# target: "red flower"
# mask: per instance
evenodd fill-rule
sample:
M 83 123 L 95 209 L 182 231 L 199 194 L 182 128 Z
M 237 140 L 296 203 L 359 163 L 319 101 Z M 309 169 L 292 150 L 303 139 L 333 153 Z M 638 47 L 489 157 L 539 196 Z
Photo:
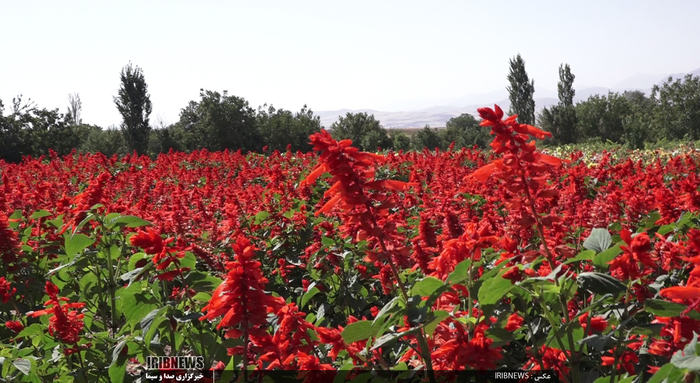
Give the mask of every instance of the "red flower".
M 639 364 L 639 359 L 637 354 L 633 352 L 629 351 L 625 351 L 619 359 L 617 367 L 619 372 L 625 371 L 632 376 L 636 374 L 634 366 Z M 613 366 L 615 358 L 610 356 L 602 356 L 601 358 L 603 366 Z
M 76 344 L 80 339 L 80 333 L 84 326 L 83 320 L 84 314 L 69 309 L 73 308 L 79 309 L 84 307 L 85 303 L 67 303 L 62 305 L 60 301 L 68 301 L 68 298 L 58 297 L 59 288 L 48 280 L 46 283 L 46 291 L 50 298 L 45 304 L 46 309 L 33 312 L 27 315 L 34 317 L 45 315 L 51 315 L 48 328 L 50 335 L 68 344 Z
M 226 267 L 229 271 L 225 280 L 215 290 L 210 301 L 202 310 L 207 313 L 200 320 L 211 320 L 224 315 L 216 329 L 228 328 L 226 338 L 240 338 L 244 333 L 260 335 L 266 332 L 261 324 L 267 323 L 268 310 L 279 306 L 280 302 L 263 291 L 268 281 L 263 275 L 260 269 L 261 263 L 254 259 L 256 249 L 246 237 L 239 236 L 233 246 L 235 254 L 235 261 L 227 262 Z
M 331 350 L 328 355 L 330 356 L 333 361 L 335 361 L 340 351 L 345 350 L 347 346 L 343 339 L 339 330 L 330 328 L 317 327 L 316 330 L 317 333 L 321 342 L 325 344 L 329 344 L 333 346 Z
M 525 275 L 517 266 L 511 268 L 502 275 L 503 278 L 509 280 L 514 284 L 517 282 L 521 281 L 524 279 Z
M 590 318 L 591 329 L 587 332 L 590 336 L 595 330 L 595 332 L 602 332 L 608 327 L 608 322 L 601 316 L 598 316 Z M 579 322 L 582 327 L 585 331 L 588 325 L 589 311 L 579 317 Z
M 469 332 L 462 324 L 457 322 L 455 331 L 452 338 L 446 341 L 435 351 L 431 353 L 435 369 L 448 370 L 454 370 L 463 369 L 468 366 L 474 369 L 484 370 L 491 369 L 495 369 L 497 366 L 496 362 L 503 358 L 500 347 L 492 348 L 493 340 L 485 336 L 485 326 L 477 326 L 473 334 L 469 334 Z
M 16 292 L 16 288 L 13 288 L 10 284 L 5 278 L 6 277 L 0 277 L 0 299 L 3 303 L 7 303 L 13 296 Z
M 530 361 L 524 365 L 524 369 L 529 369 L 534 371 L 547 370 L 553 369 L 558 372 L 560 380 L 564 380 L 564 377 L 569 375 L 570 370 L 567 366 L 567 356 L 564 351 L 543 345 L 539 351 L 543 365 L 540 364 L 537 358 L 531 356 Z
M 8 218 L 1 210 L 0 212 L 0 258 L 4 264 L 8 264 L 16 262 L 19 257 L 19 241 L 17 235 L 17 233 L 10 228 Z
M 131 245 L 143 248 L 144 252 L 151 255 L 160 253 L 164 247 L 164 243 L 161 237 L 157 232 L 150 228 L 145 231 L 140 231 L 135 235 L 130 238 Z
M 18 333 L 24 329 L 24 327 L 21 322 L 17 321 L 7 321 L 5 324 L 6 327 L 12 331 L 16 333 Z
M 512 332 L 520 328 L 524 320 L 518 313 L 514 313 L 509 316 L 505 330 Z
M 630 230 L 623 229 L 619 235 L 627 245 L 620 246 L 624 253 L 609 262 L 611 273 L 615 276 L 623 280 L 636 279 L 656 269 L 657 265 L 649 252 L 651 245 L 649 237 L 647 233 L 641 233 L 632 238 Z M 639 266 L 640 263 L 648 268 L 647 272 L 642 271 Z

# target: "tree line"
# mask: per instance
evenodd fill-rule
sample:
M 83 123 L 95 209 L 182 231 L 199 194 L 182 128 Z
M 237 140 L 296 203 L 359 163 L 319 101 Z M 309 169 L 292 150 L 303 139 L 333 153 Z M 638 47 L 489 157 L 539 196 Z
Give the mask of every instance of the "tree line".
M 323 128 L 320 121 L 306 105 L 298 113 L 265 104 L 254 110 L 244 98 L 209 90 L 200 90 L 200 98 L 181 109 L 179 121 L 167 126 L 161 122 L 153 124 L 150 119 L 152 105 L 143 70 L 129 63 L 120 72 L 120 86 L 113 102 L 122 117 L 121 126 L 106 128 L 84 123 L 81 117 L 82 105 L 78 94 L 70 95 L 66 113 L 41 108 L 19 96 L 14 98 L 8 112 L 0 99 L 0 158 L 8 162 L 20 162 L 23 156 L 37 157 L 48 154 L 50 149 L 63 156 L 75 150 L 79 152 L 100 152 L 108 156 L 132 153 L 154 156 L 171 151 L 220 150 L 262 151 L 311 150 L 308 140 L 309 135 Z M 509 114 L 519 114 L 519 122 L 538 125 L 554 134 L 549 143 L 558 144 L 597 141 L 625 144 L 632 148 L 642 148 L 644 143 L 662 140 L 700 140 L 700 78 L 689 75 L 682 79 L 669 79 L 660 86 L 654 86 L 650 96 L 638 91 L 593 96 L 574 105 L 574 77 L 568 64 L 559 67 L 558 104 L 535 114 L 534 81 L 528 78 L 523 58 L 519 54 L 510 61 L 509 84 L 508 88 L 511 104 Z M 374 116 L 366 113 L 348 113 L 327 128 L 336 139 L 352 139 L 355 145 L 366 151 L 385 149 L 401 150 L 446 149 L 453 143 L 455 148 L 479 146 L 485 148 L 490 140 L 488 128 L 482 128 L 473 116 L 466 113 L 450 119 L 443 130 L 426 126 L 410 135 L 398 130 L 384 128 Z
M 519 55 L 510 61 L 509 90 L 511 105 L 510 114 L 518 114 L 520 123 L 536 124 L 553 134 L 550 144 L 571 144 L 585 142 L 610 142 L 625 145 L 633 149 L 643 149 L 646 143 L 655 143 L 661 141 L 694 141 L 700 139 L 700 77 L 689 74 L 682 78 L 669 78 L 660 85 L 654 85 L 649 96 L 640 91 L 610 92 L 606 95 L 592 95 L 586 100 L 574 104 L 573 100 L 575 95 L 573 84 L 575 78 L 568 64 L 562 64 L 559 69 L 558 96 L 558 104 L 542 110 L 535 119 L 534 106 L 534 81 L 529 81 L 522 59 Z

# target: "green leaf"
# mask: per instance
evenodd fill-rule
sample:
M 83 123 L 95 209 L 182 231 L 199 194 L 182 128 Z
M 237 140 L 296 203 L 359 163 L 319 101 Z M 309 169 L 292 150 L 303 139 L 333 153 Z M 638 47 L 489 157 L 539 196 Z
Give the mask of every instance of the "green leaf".
M 202 292 L 200 292 L 193 296 L 193 299 L 201 302 L 205 302 L 207 303 L 211 300 L 212 296 L 210 294 Z
M 18 359 L 14 361 L 13 362 L 13 366 L 14 366 L 25 375 L 29 375 L 29 374 L 31 370 L 31 361 L 28 359 Z
M 123 302 L 123 306 L 122 310 L 127 320 L 127 324 L 134 325 L 138 323 L 154 310 L 159 308 L 159 303 L 147 290 L 143 291 L 144 281 L 140 281 L 132 284 L 126 288 L 120 288 L 117 292 Z
M 160 307 L 162 308 L 157 308 L 152 311 L 145 316 L 140 322 L 140 327 L 143 329 L 144 333 L 148 331 L 154 321 L 155 318 L 164 310 L 166 310 L 166 307 Z
M 66 235 L 65 240 L 65 248 L 67 256 L 72 256 L 77 254 L 95 242 L 95 240 L 83 234 L 76 234 L 72 235 Z
M 508 344 L 513 340 L 513 336 L 512 332 L 508 331 L 503 328 L 499 328 L 495 327 L 497 328 L 492 328 L 485 331 L 485 335 L 489 338 L 494 340 L 492 347 L 497 347 Z
M 470 258 L 459 263 L 448 277 L 446 280 L 446 284 L 458 284 L 463 282 L 467 280 L 469 276 L 468 275 L 469 269 L 471 265 L 472 261 Z
M 375 350 L 389 343 L 406 335 L 417 333 L 419 332 L 420 328 L 415 328 L 399 333 L 389 333 L 382 336 L 377 339 L 372 346 L 371 350 Z
M 314 287 L 310 289 L 302 296 L 301 303 L 300 307 L 305 307 L 307 302 L 314 296 L 320 292 L 320 290 L 316 287 Z
M 507 262 L 501 262 L 500 264 L 496 265 L 490 270 L 486 271 L 479 279 L 481 281 L 485 281 L 493 278 L 500 273 L 503 268 L 509 263 Z M 478 264 L 475 264 L 474 267 L 478 267 Z
M 344 341 L 348 344 L 359 341 L 365 340 L 373 336 L 377 333 L 378 328 L 373 327 L 371 321 L 364 320 L 362 321 L 355 322 L 346 326 L 341 334 Z
M 324 247 L 331 247 L 335 245 L 335 243 L 331 238 L 324 236 L 322 236 L 321 242 Z
M 17 334 L 16 338 L 21 338 L 39 336 L 43 334 L 44 332 L 43 327 L 41 324 L 35 323 L 31 325 L 26 327 Z
M 431 295 L 435 291 L 445 285 L 441 280 L 434 277 L 427 277 L 414 284 L 411 290 L 411 295 L 413 296 L 418 295 L 422 297 L 427 297 Z
M 267 212 L 265 211 L 261 211 L 257 213 L 254 218 L 254 224 L 256 225 L 260 225 L 264 220 L 268 218 L 270 214 Z
M 513 286 L 511 281 L 498 276 L 498 277 L 485 280 L 478 291 L 478 298 L 480 306 L 490 305 L 498 302 L 511 290 Z
M 661 331 L 666 324 L 646 324 L 644 325 L 640 325 L 633 328 L 630 332 L 630 334 L 643 335 L 650 336 L 659 337 Z
M 445 319 L 450 316 L 449 312 L 442 310 L 438 310 L 431 313 L 430 316 L 432 317 L 424 327 L 425 331 L 428 336 L 432 336 L 437 326 Z
M 148 328 L 143 330 L 143 340 L 146 345 L 150 345 L 155 337 L 157 331 L 161 324 L 167 320 L 166 315 L 159 315 L 154 317 L 152 322 L 148 326 Z M 168 322 L 165 326 L 171 326 Z
M 668 225 L 661 226 L 657 231 L 657 233 L 661 235 L 665 235 L 671 232 L 676 228 L 676 224 L 666 224 Z
M 179 324 L 180 323 L 184 323 L 193 322 L 198 323 L 199 318 L 200 318 L 205 315 L 199 312 L 195 311 L 196 312 L 190 312 L 189 314 L 183 315 L 183 313 L 177 314 L 177 313 L 173 316 Z
M 604 336 L 600 334 L 594 334 L 582 339 L 577 342 L 580 344 L 585 344 L 589 346 L 594 348 L 600 352 L 602 352 L 613 347 L 615 344 L 613 336 L 613 333 L 608 333 L 610 334 Z
M 110 365 L 110 367 L 114 365 L 118 360 L 120 355 L 123 348 L 126 344 L 128 339 L 124 338 L 116 345 L 112 352 L 112 359 Z
M 187 251 L 184 256 L 180 261 L 180 268 L 184 268 L 188 267 L 193 270 L 195 269 L 196 263 L 196 259 L 195 255 L 191 252 Z
M 49 220 L 45 221 L 46 223 L 51 225 L 55 227 L 56 228 L 62 228 L 63 226 L 63 215 L 60 215 L 60 216 L 52 220 Z
M 624 242 L 620 242 L 612 247 L 600 253 L 594 257 L 593 262 L 597 268 L 606 269 L 609 267 L 609 263 L 618 255 L 624 251 L 620 247 Z
M 583 261 L 589 261 L 593 260 L 595 255 L 596 255 L 596 252 L 592 250 L 585 250 L 576 256 L 565 261 L 564 264 L 568 264 Z
M 681 373 L 679 377 L 681 377 L 685 374 L 685 370 L 679 369 L 671 363 L 667 363 L 658 370 L 650 379 L 647 383 L 670 383 L 675 382 L 681 380 L 671 380 L 671 376 L 676 374 Z
M 129 270 L 132 270 L 136 268 L 136 263 L 141 260 L 147 257 L 146 253 L 141 252 L 140 252 L 133 254 L 129 259 Z
M 50 216 L 53 214 L 45 210 L 39 210 L 35 212 L 29 217 L 29 218 L 33 220 L 45 217 Z
M 210 274 L 198 271 L 194 271 L 187 274 L 186 280 L 189 285 L 193 289 L 198 292 L 211 292 L 223 282 L 223 280 Z
M 374 325 L 378 320 L 382 318 L 388 313 L 392 312 L 392 310 L 397 303 L 399 303 L 399 298 L 395 297 L 384 306 L 379 312 L 372 323 Z
M 656 222 L 662 217 L 658 211 L 653 211 L 655 212 L 650 213 L 647 218 L 643 219 L 640 223 L 642 224 L 645 229 L 649 229 L 655 226 L 656 226 Z
M 627 287 L 617 279 L 609 275 L 595 272 L 586 272 L 578 274 L 577 280 L 581 288 L 588 290 L 594 293 L 603 295 L 608 294 L 617 294 L 626 291 Z
M 681 313 L 687 309 L 687 306 L 681 304 L 655 299 L 648 299 L 644 301 L 645 311 L 659 317 L 670 318 L 679 316 Z
M 127 357 L 122 355 L 118 353 L 116 357 L 113 361 L 108 370 L 109 378 L 110 376 L 110 381 L 115 382 L 121 382 L 125 381 L 126 369 L 126 365 Z M 121 348 L 118 349 L 121 351 Z
M 678 368 L 691 370 L 694 371 L 700 371 L 700 356 L 679 350 L 674 354 L 671 359 L 671 363 Z
M 583 246 L 585 248 L 599 253 L 608 249 L 612 243 L 612 239 L 610 234 L 607 229 L 597 228 L 593 228 L 588 238 L 584 241 Z
M 133 228 L 145 226 L 153 226 L 150 222 L 135 216 L 121 216 L 112 221 L 113 225 L 127 226 L 125 227 Z
M 47 277 L 52 275 L 61 270 L 67 267 L 74 265 L 77 261 L 79 257 L 80 256 L 76 256 L 69 262 L 61 265 L 48 271 L 47 272 Z M 61 288 L 64 286 L 60 285 L 57 287 Z

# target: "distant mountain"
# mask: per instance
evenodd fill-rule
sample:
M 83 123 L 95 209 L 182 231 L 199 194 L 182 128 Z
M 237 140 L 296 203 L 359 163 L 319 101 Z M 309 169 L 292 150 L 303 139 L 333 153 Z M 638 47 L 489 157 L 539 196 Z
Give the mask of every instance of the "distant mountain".
M 397 111 L 381 111 L 369 109 L 352 110 L 348 109 L 315 112 L 321 119 L 322 125 L 327 128 L 338 120 L 339 116 L 344 116 L 350 112 L 356 113 L 363 112 L 374 115 L 385 128 L 421 128 L 427 125 L 434 127 L 444 127 L 449 119 L 466 113 L 478 116 L 477 108 L 498 104 L 506 113 L 510 107 L 507 90 L 498 90 L 482 94 L 470 94 L 458 97 L 446 98 L 431 101 L 426 99 L 412 99 L 385 105 L 386 109 L 394 109 L 398 105 L 414 105 L 413 110 Z M 598 87 L 589 87 L 581 89 L 576 89 L 575 102 L 584 101 L 593 95 L 606 95 L 610 92 L 623 92 L 629 90 L 639 90 L 649 95 L 654 84 L 660 85 L 667 80 L 669 76 L 657 75 L 637 74 L 619 83 L 614 88 Z M 545 89 L 536 91 L 537 95 L 544 96 L 535 99 L 537 114 L 545 107 L 558 104 L 557 93 Z M 685 77 L 685 73 L 669 75 L 675 79 Z M 700 68 L 688 73 L 700 77 Z M 438 105 L 424 108 L 419 107 L 430 103 Z

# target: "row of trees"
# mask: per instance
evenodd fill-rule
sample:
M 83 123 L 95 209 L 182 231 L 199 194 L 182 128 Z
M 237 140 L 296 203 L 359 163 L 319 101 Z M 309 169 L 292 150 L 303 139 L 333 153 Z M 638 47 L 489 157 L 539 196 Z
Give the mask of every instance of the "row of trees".
M 518 114 L 520 123 L 537 124 L 554 135 L 549 143 L 558 144 L 597 141 L 625 144 L 631 148 L 643 148 L 645 143 L 663 140 L 700 140 L 700 77 L 688 75 L 683 78 L 674 79 L 670 77 L 660 85 L 654 85 L 650 97 L 639 91 L 629 91 L 622 93 L 610 92 L 606 95 L 593 95 L 584 101 L 574 104 L 573 100 L 575 95 L 573 84 L 575 78 L 568 64 L 562 64 L 559 69 L 558 104 L 548 108 L 544 108 L 535 119 L 534 96 L 534 80 L 529 80 L 522 57 L 519 55 L 510 61 L 509 90 L 511 105 L 510 114 Z
M 200 100 L 191 102 L 181 110 L 179 121 L 166 127 L 161 121 L 155 130 L 150 120 L 152 105 L 143 71 L 129 64 L 120 72 L 120 86 L 114 102 L 122 117 L 121 127 L 106 129 L 83 123 L 81 118 L 82 104 L 78 95 L 70 95 L 68 110 L 64 115 L 57 110 L 40 109 L 30 100 L 24 103 L 21 96 L 14 98 L 6 116 L 4 105 L 0 99 L 0 159 L 16 163 L 25 155 L 38 156 L 47 154 L 50 148 L 63 156 L 75 149 L 81 152 L 100 152 L 109 155 L 131 153 L 154 155 L 172 150 L 183 151 L 206 149 L 211 151 L 230 150 L 254 151 L 271 150 L 310 150 L 308 136 L 322 128 L 320 118 L 305 106 L 297 113 L 265 105 L 254 110 L 245 99 L 216 91 L 200 90 Z M 509 90 L 511 105 L 509 114 L 518 114 L 521 123 L 536 124 L 553 133 L 552 144 L 567 144 L 593 140 L 623 143 L 635 148 L 643 147 L 645 142 L 664 140 L 700 140 L 700 78 L 691 76 L 666 82 L 654 87 L 649 97 L 639 91 L 591 96 L 588 100 L 574 104 L 574 77 L 568 64 L 559 67 L 558 105 L 543 109 L 536 117 L 534 99 L 534 80 L 529 79 L 522 56 L 518 55 L 510 60 Z M 466 114 L 450 119 L 444 129 L 423 128 L 410 136 L 397 130 L 387 130 L 371 115 L 364 113 L 348 113 L 328 128 L 337 139 L 349 138 L 363 150 L 390 149 L 400 150 L 445 149 L 454 141 L 456 148 L 477 146 L 484 147 L 489 141 L 489 130 L 481 127 L 473 116 Z

